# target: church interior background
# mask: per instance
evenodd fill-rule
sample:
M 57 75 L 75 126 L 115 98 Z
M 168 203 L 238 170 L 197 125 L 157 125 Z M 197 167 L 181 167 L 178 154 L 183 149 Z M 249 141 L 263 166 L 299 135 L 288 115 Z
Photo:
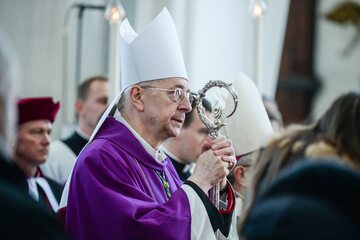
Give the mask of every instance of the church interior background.
M 41 96 L 51 96 L 62 102 L 62 107 L 54 126 L 53 139 L 64 136 L 74 124 L 76 120 L 74 113 L 75 90 L 78 82 L 89 76 L 101 74 L 108 75 L 113 63 L 110 59 L 114 51 L 112 27 L 104 16 L 107 6 L 121 2 L 125 15 L 134 26 L 136 31 L 140 31 L 166 6 L 173 16 L 179 35 L 192 89 L 196 90 L 211 79 L 220 79 L 224 81 L 232 81 L 241 71 L 261 83 L 260 92 L 264 95 L 276 99 L 286 124 L 309 121 L 320 115 L 336 97 L 345 92 L 360 90 L 360 0 L 228 0 L 224 1 L 208 0 L 181 1 L 175 0 L 124 0 L 120 1 L 86 0 L 1 0 L 0 5 L 0 29 L 8 35 L 16 50 L 21 76 L 17 84 L 17 95 L 22 97 Z M 252 4 L 264 4 L 260 18 L 253 15 Z

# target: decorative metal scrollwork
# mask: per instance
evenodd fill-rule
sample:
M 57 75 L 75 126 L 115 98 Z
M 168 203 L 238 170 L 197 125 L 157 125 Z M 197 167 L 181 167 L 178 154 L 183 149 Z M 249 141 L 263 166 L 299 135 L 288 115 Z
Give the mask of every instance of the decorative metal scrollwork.
M 232 87 L 232 84 L 228 84 L 222 81 L 218 80 L 210 80 L 204 87 L 198 91 L 198 94 L 194 96 L 195 98 L 197 110 L 199 114 L 199 116 L 202 121 L 209 130 L 209 134 L 212 139 L 215 139 L 219 134 L 220 128 L 226 125 L 225 123 L 221 123 L 220 119 L 223 113 L 223 110 L 216 103 L 214 107 L 212 116 L 214 117 L 214 121 L 212 121 L 207 117 L 205 113 L 205 109 L 202 104 L 202 99 L 206 96 L 206 92 L 212 88 L 214 87 L 225 88 L 232 95 L 234 102 L 234 108 L 232 112 L 227 116 L 225 117 L 227 118 L 233 115 L 236 110 L 238 102 L 238 97 L 235 91 Z

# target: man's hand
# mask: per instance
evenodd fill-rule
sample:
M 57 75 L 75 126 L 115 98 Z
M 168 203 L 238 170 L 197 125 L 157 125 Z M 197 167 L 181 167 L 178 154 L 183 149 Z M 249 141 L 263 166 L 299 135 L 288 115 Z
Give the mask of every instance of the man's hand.
M 236 160 L 235 153 L 234 149 L 232 145 L 232 141 L 229 139 L 227 139 L 223 136 L 221 136 L 219 137 L 213 141 L 211 148 L 216 156 L 221 156 L 223 161 L 227 162 L 228 164 L 228 170 L 231 171 L 236 164 Z
M 211 142 L 204 143 L 203 148 L 203 152 L 200 156 L 198 160 L 193 174 L 189 179 L 199 186 L 206 194 L 209 189 L 213 187 L 227 176 L 230 170 L 232 169 L 236 162 L 234 151 L 231 140 L 227 139 L 223 136 L 219 137 Z

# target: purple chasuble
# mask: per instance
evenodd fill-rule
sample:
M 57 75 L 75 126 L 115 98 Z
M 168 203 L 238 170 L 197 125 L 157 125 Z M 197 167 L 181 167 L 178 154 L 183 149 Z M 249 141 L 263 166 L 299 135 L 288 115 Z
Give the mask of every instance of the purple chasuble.
M 190 239 L 191 217 L 190 208 L 187 196 L 181 187 L 182 183 L 177 174 L 170 160 L 166 158 L 162 163 L 158 162 L 143 148 L 141 144 L 126 126 L 112 118 L 108 116 L 94 139 L 83 151 L 78 158 L 71 179 L 66 212 L 65 230 L 74 239 L 136 239 L 140 240 L 147 239 L 176 239 L 183 240 Z M 166 191 L 156 171 L 165 171 L 166 178 L 169 183 L 172 196 L 167 200 Z

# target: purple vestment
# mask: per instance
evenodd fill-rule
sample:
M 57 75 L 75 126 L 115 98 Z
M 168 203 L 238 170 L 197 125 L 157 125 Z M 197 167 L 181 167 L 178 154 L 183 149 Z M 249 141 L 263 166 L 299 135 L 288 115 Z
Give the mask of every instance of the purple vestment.
M 183 240 L 190 239 L 191 217 L 189 202 L 185 192 L 180 188 L 182 184 L 170 160 L 166 158 L 162 163 L 157 162 L 142 146 L 138 140 L 126 126 L 109 116 L 102 125 L 93 141 L 84 149 L 78 158 L 71 179 L 66 212 L 65 230 L 75 239 L 136 239 L 140 240 L 144 239 L 179 239 Z M 167 200 L 165 189 L 155 170 L 164 172 L 169 183 L 172 194 L 171 198 Z

